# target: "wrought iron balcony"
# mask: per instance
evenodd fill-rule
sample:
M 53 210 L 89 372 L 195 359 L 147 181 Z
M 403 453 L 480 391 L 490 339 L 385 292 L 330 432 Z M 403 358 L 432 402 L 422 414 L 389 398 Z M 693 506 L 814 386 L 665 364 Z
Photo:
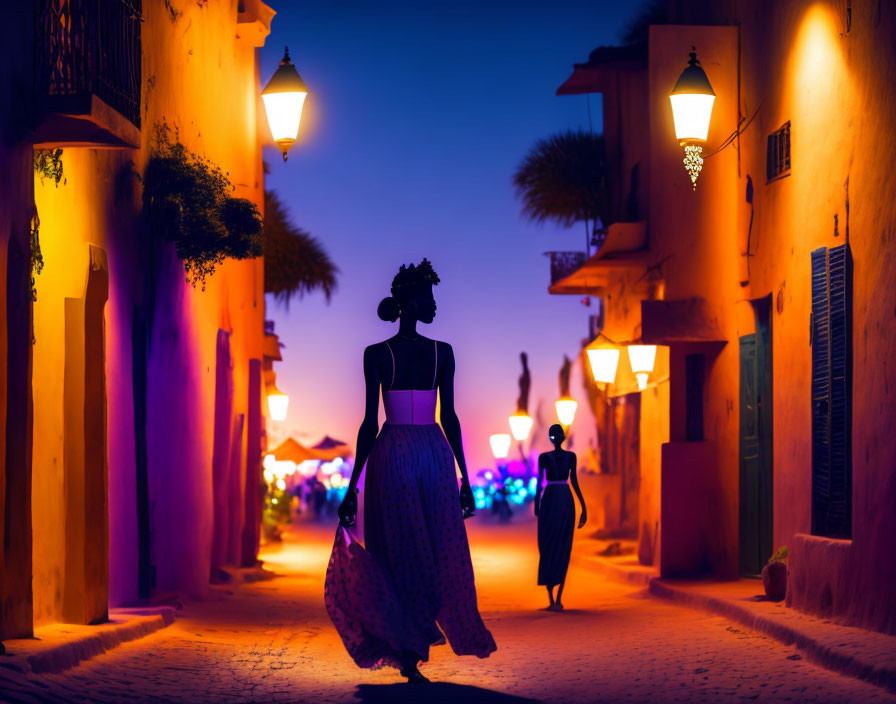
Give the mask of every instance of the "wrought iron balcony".
M 39 118 L 33 141 L 40 146 L 99 146 L 118 147 L 139 146 L 141 79 L 141 0 L 37 0 L 35 63 L 37 69 Z
M 585 261 L 585 253 L 580 251 L 551 251 L 544 254 L 550 257 L 550 281 L 551 285 L 564 278 L 581 268 Z

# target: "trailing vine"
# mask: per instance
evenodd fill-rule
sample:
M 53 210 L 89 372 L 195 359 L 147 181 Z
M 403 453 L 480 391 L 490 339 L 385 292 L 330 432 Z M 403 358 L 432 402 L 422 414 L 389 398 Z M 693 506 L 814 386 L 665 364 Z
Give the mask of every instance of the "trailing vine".
M 163 123 L 156 126 L 151 155 L 146 165 L 143 176 L 143 212 L 149 232 L 175 244 L 178 257 L 183 261 L 187 281 L 195 287 L 198 283 L 205 290 L 206 280 L 226 258 L 245 259 L 262 255 L 262 220 L 258 207 L 250 200 L 230 196 L 235 189 L 226 172 L 209 160 L 190 151 L 179 141 L 177 132 Z
M 42 183 L 46 179 L 52 181 L 57 188 L 61 182 L 64 186 L 67 182 L 64 176 L 63 165 L 61 158 L 64 151 L 60 148 L 53 150 L 36 149 L 33 153 L 33 164 L 35 173 L 37 173 Z
M 57 189 L 60 183 L 66 184 L 62 159 L 63 150 L 60 148 L 51 150 L 37 149 L 33 151 L 33 169 L 42 183 L 46 180 L 50 180 Z M 39 236 L 40 221 L 36 208 L 32 215 L 30 229 L 30 290 L 32 302 L 37 302 L 36 278 L 44 268 L 44 261 L 41 250 Z M 32 343 L 35 342 L 33 330 L 32 331 Z

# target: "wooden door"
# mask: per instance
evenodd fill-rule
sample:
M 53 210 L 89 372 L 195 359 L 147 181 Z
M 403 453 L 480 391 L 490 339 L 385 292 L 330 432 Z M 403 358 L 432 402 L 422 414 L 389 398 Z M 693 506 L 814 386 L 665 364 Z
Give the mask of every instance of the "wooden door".
M 771 349 L 768 343 L 768 327 L 757 318 L 757 333 L 740 337 L 740 565 L 742 575 L 757 576 L 773 552 L 772 541 L 773 514 L 772 509 L 771 364 Z

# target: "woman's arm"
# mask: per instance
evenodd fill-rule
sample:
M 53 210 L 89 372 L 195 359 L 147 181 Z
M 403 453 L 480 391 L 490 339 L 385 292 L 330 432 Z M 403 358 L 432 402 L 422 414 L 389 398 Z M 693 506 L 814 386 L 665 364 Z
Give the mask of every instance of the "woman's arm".
M 570 451 L 571 459 L 570 480 L 574 491 L 578 498 L 581 508 L 580 521 L 579 519 L 578 528 L 582 528 L 585 524 L 587 520 L 587 511 L 581 490 L 578 483 L 576 470 L 577 464 L 577 456 Z
M 440 410 L 440 421 L 445 434 L 459 467 L 463 481 L 468 482 L 467 469 L 463 450 L 460 423 L 455 410 L 454 401 L 454 386 L 455 364 L 453 351 L 450 345 L 442 343 L 446 349 L 443 354 L 444 358 L 440 372 L 438 385 L 441 403 Z
M 537 517 L 539 515 L 540 501 L 543 489 L 543 483 L 544 475 L 546 470 L 545 465 L 545 455 L 543 453 L 539 455 L 538 462 L 538 479 L 534 501 L 534 512 Z
M 444 432 L 459 467 L 462 479 L 460 494 L 461 505 L 465 518 L 475 515 L 475 502 L 469 481 L 463 448 L 460 424 L 454 407 L 454 386 L 455 362 L 452 347 L 445 343 L 439 343 L 444 347 L 443 352 L 440 356 L 443 360 L 439 374 L 438 387 L 441 401 L 440 420 Z
M 379 404 L 379 391 L 380 381 L 378 372 L 375 346 L 369 346 L 364 350 L 363 365 L 366 391 L 365 414 L 358 432 L 354 465 L 346 495 L 339 509 L 340 523 L 350 526 L 354 524 L 354 518 L 357 512 L 357 483 L 379 430 L 378 420 Z

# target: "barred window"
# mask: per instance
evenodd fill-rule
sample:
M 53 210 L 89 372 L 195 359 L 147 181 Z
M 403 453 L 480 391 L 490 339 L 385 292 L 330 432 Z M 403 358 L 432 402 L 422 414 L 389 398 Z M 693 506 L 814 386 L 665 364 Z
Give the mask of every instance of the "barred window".
M 767 183 L 790 174 L 791 166 L 790 135 L 790 123 L 789 121 L 768 137 L 767 148 Z

